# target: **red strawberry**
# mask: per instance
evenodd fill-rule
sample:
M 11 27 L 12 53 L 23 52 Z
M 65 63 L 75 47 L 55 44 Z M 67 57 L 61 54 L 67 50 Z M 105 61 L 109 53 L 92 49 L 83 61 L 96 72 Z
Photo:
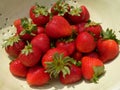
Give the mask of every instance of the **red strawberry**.
M 97 52 L 93 51 L 94 52 L 86 53 L 85 56 L 87 56 L 95 58 L 99 58 L 99 56 Z
M 52 48 L 50 49 L 46 52 L 42 58 L 42 64 L 44 68 L 47 68 L 47 66 L 46 62 L 53 62 L 54 58 L 53 59 L 54 54 L 59 53 L 59 54 L 63 54 L 65 56 L 69 55 L 66 53 L 68 52 L 63 49 L 56 48 Z
M 54 53 L 52 57 L 52 60 L 51 61 L 47 61 L 49 60 L 47 59 L 46 60 L 45 64 L 46 62 L 46 70 L 49 74 L 50 72 L 50 76 L 55 78 L 59 76 L 60 74 L 60 78 L 61 82 L 65 83 L 64 84 L 68 84 L 76 82 L 80 80 L 81 78 L 81 72 L 80 68 L 76 67 L 78 66 L 72 66 L 74 65 L 72 64 L 77 65 L 81 64 L 79 63 L 72 58 L 68 57 L 70 56 L 65 56 L 65 54 L 61 53 L 57 52 L 59 53 Z M 66 82 L 65 81 L 68 77 L 69 81 L 68 79 Z M 46 57 L 49 58 L 47 57 L 51 58 L 49 56 Z M 43 58 L 45 58 L 44 56 Z M 74 76 L 73 74 L 74 72 Z M 70 78 L 71 76 L 71 80 Z
M 112 60 L 119 54 L 119 44 L 118 44 L 120 41 L 118 39 L 117 40 L 115 35 L 113 31 L 112 33 L 112 30 L 107 29 L 105 33 L 103 30 L 102 35 L 103 38 L 98 40 L 97 48 L 100 55 L 100 58 L 104 63 Z
M 50 48 L 50 41 L 47 35 L 45 34 L 38 34 L 37 36 L 33 38 L 31 42 L 32 46 L 36 47 L 43 53 L 47 52 Z
M 27 78 L 26 79 L 29 85 L 32 86 L 41 86 L 47 84 L 50 79 L 50 77 L 48 73 L 44 71 L 46 70 L 45 69 L 41 67 L 37 66 L 33 67 L 31 67 L 28 72 L 27 74 Z
M 18 57 L 18 56 L 23 48 L 24 48 L 25 44 L 25 42 L 20 39 L 18 35 L 15 35 L 6 40 L 5 44 L 4 45 L 5 49 L 9 56 L 14 58 Z
M 75 51 L 72 56 L 75 60 L 80 61 L 83 56 L 81 52 Z
M 71 25 L 71 28 L 73 32 L 78 33 L 79 33 L 79 27 L 76 25 Z
M 69 15 L 68 16 L 70 20 L 71 20 L 73 24 L 79 24 L 79 23 L 88 21 L 90 17 L 89 13 L 86 7 L 87 6 L 81 6 L 77 8 L 76 8 L 72 6 L 70 9 Z
M 41 6 L 37 4 L 34 6 L 32 6 L 29 13 L 30 17 L 33 21 L 33 22 L 39 26 L 42 26 L 46 24 L 49 20 L 49 13 L 47 8 L 43 6 Z
M 38 34 L 45 33 L 45 28 L 40 26 L 37 27 L 37 32 Z
M 55 3 L 54 3 L 51 9 L 51 13 L 54 15 L 58 15 L 65 16 L 65 14 L 67 14 L 69 10 L 69 4 L 66 3 L 65 0 L 59 0 Z
M 84 32 L 82 31 L 87 31 L 91 33 L 92 35 L 93 33 L 93 36 L 97 39 L 101 38 L 100 37 L 100 33 L 102 32 L 102 28 L 100 24 L 98 23 L 92 22 L 94 21 L 88 21 L 90 22 L 85 22 L 77 24 L 76 26 L 78 29 L 79 33 Z
M 60 16 L 53 16 L 53 18 L 47 23 L 46 28 L 46 33 L 49 37 L 57 39 L 58 38 L 69 36 L 72 34 L 72 30 L 69 23 L 67 21 L 64 17 Z
M 104 65 L 102 61 L 96 58 L 89 57 L 85 56 L 87 57 L 83 57 L 81 61 L 82 63 L 81 70 L 82 68 L 82 74 L 85 79 L 93 82 L 97 82 L 100 75 L 101 75 L 105 72 L 104 69 Z
M 71 65 L 70 68 L 70 73 L 64 76 L 63 73 L 60 73 L 60 77 L 59 77 L 62 84 L 71 84 L 77 82 L 81 80 L 82 73 L 81 72 L 81 68 L 74 65 Z
M 25 47 L 22 51 L 19 56 L 20 61 L 26 66 L 30 67 L 36 65 L 40 60 L 41 55 L 41 51 L 39 50 L 37 50 L 39 49 L 35 47 L 30 44 L 29 44 L 26 46 Z
M 81 8 L 82 9 L 83 21 L 88 21 L 90 19 L 90 15 L 88 10 L 86 6 L 82 5 Z
M 28 68 L 22 64 L 20 60 L 18 59 L 14 59 L 16 60 L 13 60 L 10 64 L 9 68 L 11 73 L 16 76 L 21 77 L 26 77 L 28 70 Z
M 79 52 L 88 53 L 94 50 L 96 46 L 96 43 L 93 36 L 87 32 L 83 32 L 81 33 L 77 36 L 75 44 L 76 44 L 76 47 Z
M 83 22 L 76 25 L 76 26 L 78 29 L 78 33 L 80 33 L 86 30 L 85 29 L 86 22 Z
M 61 41 L 57 41 L 56 43 L 56 47 L 59 48 L 63 49 L 67 51 L 68 55 L 71 55 L 75 50 L 75 42 L 73 41 L 67 42 Z
M 85 30 L 91 32 L 97 40 L 98 39 L 100 38 L 101 31 L 102 33 L 102 28 L 100 24 L 98 23 L 92 22 L 88 22 L 90 23 L 86 23 L 85 28 Z
M 21 39 L 30 41 L 37 33 L 37 28 L 35 24 L 31 24 L 33 23 L 31 22 L 26 18 L 22 18 L 21 20 L 20 18 L 20 25 L 17 25 L 16 29 L 17 27 L 17 33 L 20 37 Z
M 21 25 L 21 21 L 22 20 L 18 19 L 13 22 L 13 23 L 16 28 L 20 26 Z

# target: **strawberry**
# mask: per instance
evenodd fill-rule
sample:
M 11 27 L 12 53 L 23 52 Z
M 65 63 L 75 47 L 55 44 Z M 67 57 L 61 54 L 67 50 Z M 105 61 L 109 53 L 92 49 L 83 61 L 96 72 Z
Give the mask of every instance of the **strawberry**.
M 46 66 L 47 64 L 46 69 L 46 70 L 50 75 L 50 76 L 55 78 L 59 76 L 60 74 L 60 81 L 64 84 L 68 84 L 76 82 L 80 80 L 81 80 L 81 69 L 78 67 L 74 65 L 80 65 L 80 63 L 79 63 L 72 58 L 68 56 L 66 56 L 62 53 L 54 53 L 52 61 L 46 61 Z
M 37 26 L 30 21 L 26 18 L 21 18 L 23 19 L 20 19 L 18 23 L 19 23 L 16 28 L 17 28 L 17 33 L 20 37 L 21 39 L 30 41 L 37 33 Z M 20 24 L 20 25 L 19 26 L 19 24 Z
M 63 54 L 65 56 L 69 55 L 66 53 L 68 52 L 63 49 L 56 48 L 52 48 L 50 49 L 46 52 L 42 58 L 42 64 L 44 68 L 47 68 L 47 66 L 46 62 L 54 62 L 52 61 L 56 58 L 53 58 L 54 54 L 57 53 Z
M 46 33 L 50 38 L 54 38 L 55 39 L 64 37 L 69 36 L 72 34 L 72 30 L 69 23 L 67 21 L 64 17 L 60 16 L 53 16 L 53 18 L 47 23 L 46 28 Z
M 90 15 L 88 10 L 86 6 L 82 5 L 81 7 L 82 11 L 83 19 L 84 22 L 88 21 L 90 19 Z
M 87 56 L 95 58 L 99 58 L 99 56 L 97 52 L 93 51 L 94 52 L 86 53 L 85 56 Z
M 85 56 L 86 57 L 83 57 L 81 61 L 82 65 L 81 67 L 82 71 L 82 74 L 85 79 L 91 81 L 91 82 L 95 82 L 95 84 L 98 80 L 100 75 L 102 75 L 105 71 L 104 70 L 104 66 L 103 62 L 99 59 Z
M 72 54 L 72 56 L 75 60 L 80 61 L 83 56 L 84 55 L 80 52 L 76 51 Z
M 71 28 L 73 32 L 78 33 L 79 33 L 79 29 L 77 25 L 71 25 Z
M 23 64 L 28 67 L 31 67 L 37 64 L 39 61 L 41 57 L 41 52 L 42 51 L 38 50 L 39 49 L 35 47 L 28 43 L 28 45 L 26 45 L 24 49 L 22 51 L 19 56 L 19 58 L 22 63 Z
M 18 35 L 15 35 L 7 39 L 3 46 L 3 48 L 4 46 L 7 53 L 9 56 L 14 58 L 18 57 L 18 56 L 23 48 L 24 48 L 25 44 L 25 42 L 20 39 Z
M 96 46 L 96 43 L 93 36 L 87 32 L 81 32 L 83 33 L 79 33 L 76 39 L 76 42 L 75 42 L 77 50 L 80 52 L 84 53 L 88 53 L 94 50 Z
M 59 48 L 63 49 L 67 51 L 68 55 L 71 55 L 75 50 L 75 42 L 73 41 L 67 41 L 69 42 L 65 41 L 66 42 L 62 41 L 57 41 L 56 43 L 56 47 Z
M 37 27 L 37 32 L 38 34 L 45 33 L 45 28 L 40 26 Z
M 113 29 L 108 29 L 105 31 L 103 31 L 101 35 L 102 35 L 102 38 L 98 40 L 97 46 L 98 52 L 100 55 L 100 59 L 105 63 L 114 59 L 119 53 L 119 44 L 120 40 L 117 39 L 116 36 L 112 30 Z
M 71 20 L 73 24 L 79 24 L 79 23 L 88 21 L 90 17 L 89 13 L 86 7 L 87 6 L 82 6 L 84 5 L 81 6 L 77 8 L 76 8 L 72 6 L 71 5 L 70 11 L 68 16 L 70 20 Z
M 30 8 L 29 15 L 32 20 L 33 20 L 34 24 L 36 24 L 38 26 L 42 26 L 46 24 L 49 20 L 49 13 L 47 8 L 43 6 L 41 6 L 37 4 L 35 5 Z
M 45 34 L 38 34 L 37 36 L 33 38 L 31 42 L 32 46 L 36 47 L 43 53 L 47 52 L 50 48 L 50 41 L 47 35 Z
M 83 22 L 76 25 L 77 28 L 79 33 L 84 32 L 82 31 L 87 31 L 92 34 L 95 38 L 95 39 L 99 39 L 100 37 L 100 35 L 102 31 L 102 26 L 100 24 L 89 20 L 88 22 Z
M 81 68 L 73 64 L 73 65 L 70 66 L 70 73 L 64 76 L 63 77 L 63 73 L 60 73 L 60 74 L 59 78 L 62 84 L 70 84 L 80 81 L 82 76 L 81 69 Z
M 21 21 L 22 20 L 18 19 L 14 21 L 13 24 L 16 28 L 20 26 L 21 25 Z
M 31 86 L 42 86 L 48 83 L 50 79 L 50 77 L 48 73 L 44 71 L 46 70 L 42 67 L 36 66 L 33 67 L 31 67 L 28 72 L 27 75 L 26 79 L 28 84 Z
M 99 39 L 100 37 L 100 35 L 102 31 L 102 26 L 98 23 L 96 23 L 92 21 L 91 21 L 85 24 L 85 30 L 92 33 L 96 39 Z
M 80 33 L 84 31 L 85 31 L 85 26 L 87 22 L 81 22 L 83 23 L 76 24 L 76 26 L 78 29 L 78 33 Z
M 11 62 L 10 63 L 9 68 L 11 73 L 15 76 L 22 77 L 26 77 L 28 70 L 28 68 L 22 64 L 20 60 L 18 58 L 16 59 Z
M 64 1 L 66 0 L 58 0 L 56 3 L 55 2 L 51 8 L 51 12 L 54 16 L 55 15 L 65 16 L 69 10 L 69 4 Z

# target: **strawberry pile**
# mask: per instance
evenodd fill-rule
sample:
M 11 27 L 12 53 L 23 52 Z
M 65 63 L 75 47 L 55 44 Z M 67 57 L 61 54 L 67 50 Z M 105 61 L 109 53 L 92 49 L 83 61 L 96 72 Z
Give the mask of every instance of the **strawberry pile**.
M 20 18 L 14 21 L 14 25 L 16 29 L 16 31 L 15 35 L 6 40 L 5 45 L 4 43 L 5 50 L 9 56 L 13 58 L 13 59 L 10 63 L 9 68 L 11 73 L 15 76 L 25 78 L 27 82 L 30 86 L 41 86 L 47 84 L 51 79 L 52 78 L 59 78 L 60 82 L 63 84 L 71 84 L 82 80 L 82 78 L 91 82 L 95 82 L 96 83 L 101 75 L 105 73 L 105 68 L 104 64 L 113 60 L 118 56 L 119 52 L 119 42 L 120 42 L 116 37 L 115 33 L 111 29 L 103 30 L 101 25 L 91 20 L 90 19 L 90 15 L 87 8 L 83 5 L 79 7 L 77 7 L 71 6 L 63 0 L 58 0 L 60 1 L 55 2 L 51 8 L 50 7 L 50 11 L 45 7 L 37 4 L 31 7 L 29 11 L 29 13 L 30 19 L 26 18 Z

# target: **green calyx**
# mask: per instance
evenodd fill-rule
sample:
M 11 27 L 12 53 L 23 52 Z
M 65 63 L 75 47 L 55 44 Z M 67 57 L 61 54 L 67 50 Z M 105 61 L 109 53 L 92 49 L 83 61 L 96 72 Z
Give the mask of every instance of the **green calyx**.
M 96 83 L 98 82 L 96 81 L 98 81 L 100 76 L 105 73 L 104 66 L 95 66 L 93 67 L 94 73 L 93 78 L 89 81 Z
M 80 14 L 82 11 L 82 9 L 78 7 L 75 8 L 74 6 L 71 6 L 69 14 L 73 16 L 80 16 Z
M 118 40 L 115 34 L 115 30 L 114 32 L 111 28 L 110 30 L 108 27 L 106 31 L 103 30 L 101 34 L 102 38 L 106 40 L 106 39 L 110 39 L 114 40 L 119 44 L 120 44 L 120 40 Z
M 23 50 L 22 49 L 22 54 L 25 54 L 27 57 L 28 54 L 33 52 L 32 47 L 32 46 L 28 41 L 27 44 Z
M 96 26 L 101 24 L 102 23 L 97 23 L 93 21 L 89 20 L 88 23 L 85 24 L 85 27 Z
M 24 30 L 21 31 L 20 35 L 29 34 L 34 36 L 34 34 L 32 32 L 37 30 L 37 26 L 35 24 L 31 24 L 33 23 L 29 21 L 28 18 L 22 18 L 21 20 L 21 24 Z
M 5 47 L 9 46 L 13 46 L 13 44 L 19 42 L 20 39 L 18 35 L 14 35 L 16 36 L 13 36 L 5 40 L 5 44 L 4 42 L 3 47 L 7 48 Z
M 54 10 L 58 12 L 58 15 L 63 16 L 67 11 L 68 13 L 69 7 L 69 5 L 64 1 L 66 0 L 59 0 L 56 2 L 56 6 L 55 4 Z
M 62 72 L 63 73 L 63 77 L 64 77 L 68 74 L 70 74 L 70 68 L 69 67 L 73 64 L 75 64 L 76 66 L 77 62 L 72 58 L 68 57 L 67 55 L 65 58 L 63 54 L 61 54 L 55 53 L 53 57 L 53 62 L 46 62 L 47 66 L 46 72 L 50 73 L 50 76 L 55 78 L 58 77 L 59 73 Z
M 48 13 L 48 8 L 47 8 L 44 6 L 40 6 L 40 5 L 36 3 L 36 6 L 34 10 L 33 9 L 33 13 L 35 13 L 35 16 L 38 17 L 41 15 L 46 16 L 48 16 L 49 12 Z

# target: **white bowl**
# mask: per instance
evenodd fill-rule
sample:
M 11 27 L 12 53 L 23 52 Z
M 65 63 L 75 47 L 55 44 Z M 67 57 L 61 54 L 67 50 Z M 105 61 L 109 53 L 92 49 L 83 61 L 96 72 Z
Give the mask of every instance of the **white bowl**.
M 101 78 L 100 79 L 98 84 L 92 83 L 88 83 L 84 81 L 70 85 L 64 85 L 60 84 L 57 80 L 53 81 L 46 85 L 41 87 L 30 87 L 25 80 L 16 78 L 12 75 L 11 74 L 9 70 L 9 64 L 10 60 L 4 49 L 2 48 L 3 40 L 7 38 L 13 34 L 15 30 L 14 27 L 9 26 L 12 25 L 15 19 L 23 17 L 28 16 L 29 9 L 31 5 L 32 5 L 36 2 L 41 3 L 39 4 L 50 6 L 51 4 L 52 3 L 56 1 L 56 0 L 14 0 L 2 0 L 0 4 L 0 27 L 4 28 L 1 30 L 0 28 L 0 59 L 1 57 L 0 64 L 0 90 L 49 90 L 47 89 L 52 90 L 120 90 L 120 70 L 119 72 L 120 66 L 120 55 L 113 61 L 105 65 L 106 71 L 105 75 Z M 78 2 L 73 4 L 82 5 L 88 6 L 87 7 L 90 13 L 91 19 L 97 22 L 100 22 L 103 28 L 104 29 L 109 28 L 113 29 L 116 33 L 118 39 L 120 39 L 120 32 L 119 34 L 120 26 L 120 5 L 120 0 L 113 0 L 115 1 L 107 0 L 75 0 Z M 71 2 L 69 0 L 67 1 Z M 6 23 L 7 25 L 4 24 Z

